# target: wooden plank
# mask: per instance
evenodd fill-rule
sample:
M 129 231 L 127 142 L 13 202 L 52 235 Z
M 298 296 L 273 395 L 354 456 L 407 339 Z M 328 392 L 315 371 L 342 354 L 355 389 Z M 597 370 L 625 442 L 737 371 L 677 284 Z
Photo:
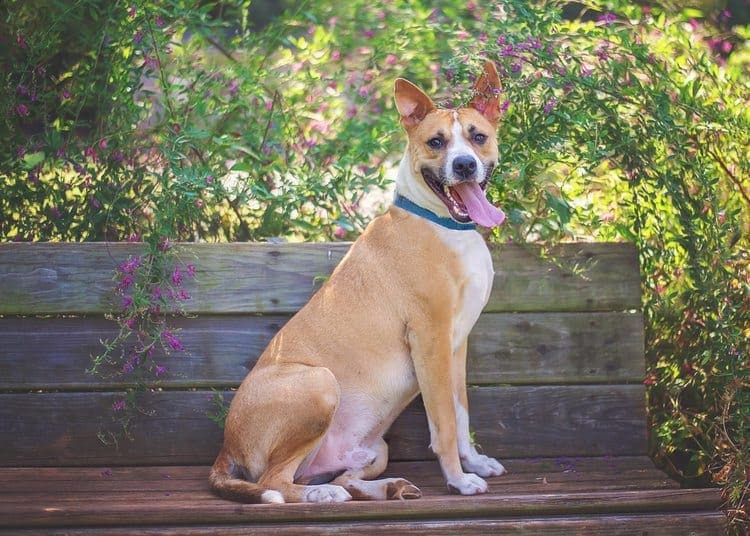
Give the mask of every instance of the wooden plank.
M 173 525 L 203 525 L 231 523 L 290 523 L 346 522 L 386 520 L 435 520 L 477 518 L 497 518 L 515 516 L 532 516 L 537 519 L 547 515 L 619 514 L 709 511 L 717 509 L 722 502 L 718 490 L 710 489 L 691 490 L 670 489 L 664 490 L 611 491 L 597 492 L 521 494 L 488 494 L 476 496 L 439 496 L 410 501 L 355 501 L 338 504 L 288 504 L 277 506 L 240 504 L 223 500 L 206 492 L 197 492 L 190 498 L 178 497 L 155 501 L 147 498 L 107 501 L 105 497 L 93 502 L 85 500 L 65 501 L 56 496 L 40 496 L 33 500 L 0 502 L 0 525 L 7 527 L 102 526 L 148 525 L 169 523 Z
M 548 384 L 611 383 L 640 382 L 644 376 L 644 360 L 642 316 L 638 313 L 605 312 L 601 313 L 487 313 L 481 316 L 470 337 L 469 348 L 468 381 L 472 384 Z M 123 388 L 134 383 L 133 377 L 119 375 L 93 376 L 85 372 L 90 365 L 90 356 L 102 351 L 100 340 L 114 337 L 114 323 L 100 318 L 12 318 L 0 318 L 0 338 L 4 343 L 0 353 L 0 390 L 26 390 L 47 389 L 78 390 Z M 275 333 L 288 320 L 286 316 L 220 315 L 177 320 L 176 326 L 183 329 L 179 336 L 189 352 L 166 356 L 158 350 L 153 359 L 169 370 L 158 384 L 166 388 L 231 388 L 237 386 Z
M 183 283 L 193 298 L 185 303 L 186 310 L 197 313 L 294 313 L 306 302 L 321 279 L 328 275 L 348 250 L 348 243 L 284 244 L 231 243 L 227 244 L 187 244 L 176 247 L 183 261 L 195 264 L 198 274 L 195 280 Z M 599 311 L 636 309 L 640 307 L 640 281 L 636 254 L 633 245 L 582 243 L 558 245 L 549 252 L 556 262 L 541 259 L 537 246 L 493 245 L 492 250 L 496 271 L 495 283 L 487 311 Z M 110 309 L 113 289 L 112 274 L 115 267 L 130 255 L 139 255 L 143 249 L 143 245 L 118 243 L 0 243 L 0 314 L 102 313 Z
M 85 465 L 192 464 L 211 463 L 219 449 L 222 435 L 220 429 L 205 416 L 213 411 L 211 391 L 179 392 L 149 392 L 143 403 L 144 412 L 155 411 L 153 415 L 135 417 L 132 429 L 135 440 L 121 442 L 118 449 L 102 445 L 95 437 L 98 431 L 111 425 L 113 401 L 123 396 L 116 393 L 24 393 L 0 395 L 0 427 L 4 432 L 4 440 L 0 447 L 0 465 Z M 477 441 L 486 453 L 503 457 L 615 455 L 641 455 L 646 453 L 645 422 L 645 393 L 642 385 L 604 386 L 476 387 L 469 390 L 472 421 Z M 427 448 L 429 437 L 420 403 L 415 402 L 401 415 L 388 434 L 392 460 L 413 460 L 434 458 Z
M 57 494 L 76 500 L 82 495 L 95 493 L 110 499 L 116 493 L 123 495 L 129 493 L 160 495 L 166 492 L 188 492 L 208 489 L 209 466 L 62 468 L 0 468 L 0 500 L 23 500 L 23 494 Z M 659 489 L 677 487 L 676 483 L 668 479 L 666 474 L 656 469 L 648 458 L 639 458 L 641 465 L 628 467 L 617 463 L 617 458 L 599 459 L 593 460 L 577 459 L 581 461 L 548 459 L 546 465 L 534 460 L 520 459 L 506 462 L 513 470 L 496 481 L 503 493 L 537 493 L 541 491 L 596 491 L 622 489 Z M 447 490 L 438 462 L 392 462 L 382 476 L 405 478 L 433 494 L 446 494 Z
M 149 466 L 113 466 L 107 467 L 98 466 L 88 467 L 63 467 L 59 466 L 43 467 L 0 467 L 0 491 L 16 491 L 18 483 L 37 481 L 55 486 L 55 482 L 61 482 L 60 486 L 69 486 L 67 482 L 91 482 L 97 480 L 122 482 L 151 482 L 165 480 L 171 482 L 178 480 L 204 480 L 209 470 L 209 465 Z M 628 474 L 647 473 L 657 476 L 664 476 L 647 456 L 606 456 L 594 457 L 515 458 L 508 464 L 513 466 L 510 475 L 547 474 L 559 474 L 586 475 L 594 473 Z M 436 459 L 427 461 L 399 461 L 390 463 L 385 474 L 437 474 L 440 470 Z
M 300 535 L 324 535 L 337 536 L 342 534 L 368 536 L 375 534 L 392 535 L 396 534 L 484 536 L 488 534 L 554 536 L 631 536 L 635 534 L 667 536 L 716 536 L 726 531 L 726 518 L 721 512 L 700 512 L 694 513 L 678 512 L 662 514 L 638 514 L 530 517 L 509 519 L 471 518 L 436 520 L 365 521 L 349 522 L 290 524 L 256 524 L 180 526 L 98 528 L 34 529 L 12 531 L 19 536 L 171 536 L 217 534 L 224 536 L 245 536 L 249 534 Z M 11 534 L 5 532 L 0 529 L 0 534 Z

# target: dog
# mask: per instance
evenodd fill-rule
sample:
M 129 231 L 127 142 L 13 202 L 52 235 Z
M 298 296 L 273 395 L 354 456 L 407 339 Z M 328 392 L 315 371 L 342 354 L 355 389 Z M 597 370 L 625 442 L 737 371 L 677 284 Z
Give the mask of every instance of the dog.
M 388 463 L 388 446 L 382 437 L 396 418 L 420 392 L 426 409 L 432 449 L 439 461 L 447 486 L 453 492 L 470 495 L 488 492 L 487 478 L 506 472 L 500 462 L 477 452 L 470 438 L 466 384 L 467 337 L 490 295 L 494 273 L 490 252 L 475 226 L 493 227 L 502 223 L 505 214 L 486 200 L 485 189 L 499 156 L 495 132 L 500 114 L 500 83 L 494 64 L 488 61 L 476 82 L 471 103 L 460 109 L 439 109 L 423 91 L 405 79 L 395 80 L 395 103 L 409 142 L 398 171 L 394 205 L 370 223 L 324 285 L 277 333 L 240 386 L 230 406 L 225 425 L 224 444 L 210 472 L 210 485 L 222 497 L 243 502 L 278 503 L 419 498 L 422 492 L 404 478 L 378 478 Z

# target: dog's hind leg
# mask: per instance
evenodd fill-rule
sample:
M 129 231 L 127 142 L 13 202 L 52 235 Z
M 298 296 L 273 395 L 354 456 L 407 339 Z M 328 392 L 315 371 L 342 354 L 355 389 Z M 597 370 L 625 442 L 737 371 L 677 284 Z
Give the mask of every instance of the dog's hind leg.
M 294 477 L 303 461 L 313 454 L 327 432 L 339 402 L 340 392 L 338 382 L 328 368 L 292 363 L 270 364 L 254 370 L 237 392 L 225 425 L 225 446 L 213 470 L 233 464 L 242 468 L 242 472 L 252 482 L 247 482 L 247 501 L 280 502 L 342 502 L 352 498 L 340 485 L 302 485 L 294 483 Z M 223 496 L 236 500 L 243 500 L 241 480 L 234 478 L 211 478 L 214 489 Z
M 381 437 L 372 448 L 374 455 L 373 461 L 362 469 L 347 471 L 332 481 L 332 484 L 342 486 L 355 500 L 415 499 L 421 497 L 421 491 L 409 481 L 402 478 L 394 478 L 376 479 L 386 468 L 388 461 L 388 446 Z

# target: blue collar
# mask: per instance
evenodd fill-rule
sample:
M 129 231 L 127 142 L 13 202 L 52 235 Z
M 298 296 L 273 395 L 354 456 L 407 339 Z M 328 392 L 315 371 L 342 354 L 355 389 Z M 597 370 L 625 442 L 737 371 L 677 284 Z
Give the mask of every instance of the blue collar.
M 477 226 L 473 223 L 459 223 L 449 217 L 443 217 L 439 216 L 433 212 L 418 205 L 412 201 L 396 192 L 394 198 L 394 205 L 423 218 L 449 229 L 466 231 L 475 230 Z

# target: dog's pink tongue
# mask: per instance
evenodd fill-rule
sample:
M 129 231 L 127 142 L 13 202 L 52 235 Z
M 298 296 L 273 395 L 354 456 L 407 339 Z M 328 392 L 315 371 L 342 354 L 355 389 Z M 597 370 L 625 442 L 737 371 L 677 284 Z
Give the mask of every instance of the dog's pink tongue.
M 457 192 L 466 208 L 472 220 L 479 225 L 489 228 L 499 226 L 505 219 L 505 215 L 503 211 L 493 205 L 488 201 L 484 192 L 477 182 L 463 182 L 452 187 Z

